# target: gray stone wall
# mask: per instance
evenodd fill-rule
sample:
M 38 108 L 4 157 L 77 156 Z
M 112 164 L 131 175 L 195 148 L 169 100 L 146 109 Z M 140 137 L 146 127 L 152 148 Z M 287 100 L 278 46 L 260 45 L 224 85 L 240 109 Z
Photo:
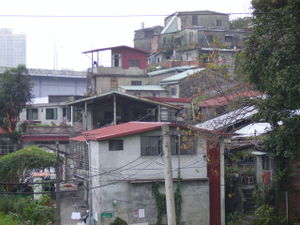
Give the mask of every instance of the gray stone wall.
M 103 188 L 99 191 L 101 202 L 100 207 L 99 220 L 97 224 L 108 225 L 118 216 L 128 222 L 128 224 L 143 223 L 155 224 L 157 220 L 157 209 L 154 197 L 152 193 L 152 183 L 130 183 L 125 182 Z M 181 224 L 186 225 L 209 225 L 209 197 L 208 180 L 197 181 L 182 181 L 181 186 L 182 201 L 181 210 L 182 210 L 181 217 Z M 164 183 L 160 183 L 160 193 L 164 193 Z M 112 213 L 112 218 L 104 218 L 104 213 Z M 166 214 L 163 217 L 163 223 L 166 223 Z M 145 213 L 144 216 L 138 211 Z

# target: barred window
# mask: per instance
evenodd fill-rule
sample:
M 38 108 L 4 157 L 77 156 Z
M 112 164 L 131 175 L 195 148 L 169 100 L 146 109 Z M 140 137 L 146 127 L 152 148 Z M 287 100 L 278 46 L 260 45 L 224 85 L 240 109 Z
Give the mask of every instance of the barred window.
M 109 151 L 119 151 L 123 150 L 123 140 L 109 140 Z
M 161 136 L 142 136 L 141 139 L 141 155 L 144 156 L 153 156 L 160 155 L 162 152 L 162 140 Z

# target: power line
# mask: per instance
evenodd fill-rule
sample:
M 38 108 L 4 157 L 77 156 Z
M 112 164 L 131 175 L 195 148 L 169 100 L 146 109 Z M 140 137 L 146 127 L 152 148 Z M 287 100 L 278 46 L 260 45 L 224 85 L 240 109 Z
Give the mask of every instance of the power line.
M 25 18 L 23 17 L 42 18 L 121 18 L 140 17 L 162 17 L 173 16 L 173 14 L 147 14 L 138 14 L 118 15 L 51 15 L 31 14 L 1 14 L 0 17 L 18 17 Z M 245 12 L 241 13 L 235 12 L 231 12 L 233 13 L 221 13 L 222 14 L 229 15 L 247 15 L 254 14 L 251 12 Z M 202 13 L 198 15 L 202 15 L 206 16 L 213 15 L 219 15 L 221 14 L 220 13 Z M 267 14 L 267 12 L 263 12 L 261 13 L 255 13 L 258 14 Z M 189 14 L 185 13 L 184 15 L 194 15 L 193 13 Z

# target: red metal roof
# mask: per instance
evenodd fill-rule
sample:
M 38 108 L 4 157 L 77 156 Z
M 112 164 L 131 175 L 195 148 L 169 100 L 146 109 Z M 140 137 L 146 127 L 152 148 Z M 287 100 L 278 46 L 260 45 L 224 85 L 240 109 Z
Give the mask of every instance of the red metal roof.
M 84 54 L 96 52 L 109 50 L 118 49 L 129 49 L 135 51 L 141 52 L 147 54 L 150 52 L 137 48 L 130 47 L 125 45 L 120 45 L 122 46 L 118 46 L 103 48 L 95 49 L 87 51 L 81 52 Z
M 226 105 L 230 103 L 230 101 L 232 101 L 240 97 L 257 97 L 262 95 L 262 93 L 255 91 L 249 91 L 247 92 L 243 92 L 232 95 L 230 95 L 214 98 L 202 101 L 197 105 L 200 107 L 204 107 L 221 106 Z
M 168 124 L 170 123 L 158 122 L 127 122 L 129 123 L 125 123 L 101 128 L 83 132 L 81 136 L 73 137 L 75 138 L 70 138 L 71 141 L 77 141 L 96 140 L 104 140 L 114 138 L 131 135 L 144 132 L 153 130 L 158 129 L 164 124 Z
M 176 98 L 160 97 L 142 97 L 145 98 L 156 101 L 163 102 L 170 102 L 185 103 L 189 103 L 191 102 L 191 98 Z

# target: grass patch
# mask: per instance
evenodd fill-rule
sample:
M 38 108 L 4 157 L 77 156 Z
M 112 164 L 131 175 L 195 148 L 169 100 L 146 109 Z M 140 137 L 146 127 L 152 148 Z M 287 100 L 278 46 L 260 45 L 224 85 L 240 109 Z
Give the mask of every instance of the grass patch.
M 20 225 L 21 223 L 21 221 L 17 220 L 14 216 L 9 214 L 5 214 L 2 212 L 0 212 L 0 225 Z

